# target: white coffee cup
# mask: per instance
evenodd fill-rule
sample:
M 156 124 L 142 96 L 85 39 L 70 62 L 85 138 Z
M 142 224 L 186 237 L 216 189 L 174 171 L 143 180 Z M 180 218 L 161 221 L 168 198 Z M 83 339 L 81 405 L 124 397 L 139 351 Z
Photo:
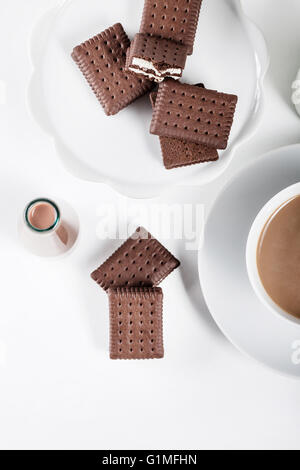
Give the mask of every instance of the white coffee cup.
M 246 252 L 246 261 L 249 278 L 253 288 L 258 298 L 275 314 L 286 321 L 287 320 L 292 322 L 300 326 L 300 320 L 286 312 L 274 302 L 265 289 L 261 280 L 257 264 L 257 253 L 260 237 L 266 224 L 271 217 L 285 204 L 295 197 L 300 196 L 300 182 L 286 188 L 271 199 L 261 210 L 258 214 L 251 228 L 248 238 Z

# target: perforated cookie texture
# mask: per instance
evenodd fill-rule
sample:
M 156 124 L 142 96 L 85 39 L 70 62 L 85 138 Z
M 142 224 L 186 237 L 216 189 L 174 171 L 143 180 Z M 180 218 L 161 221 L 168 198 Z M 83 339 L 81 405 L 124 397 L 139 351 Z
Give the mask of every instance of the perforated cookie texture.
M 219 156 L 217 150 L 204 144 L 199 144 L 181 139 L 165 137 L 160 137 L 160 142 L 164 165 L 167 170 L 201 163 L 210 162 L 218 160 Z M 153 110 L 155 106 L 157 96 L 157 92 L 150 92 L 150 100 Z M 198 84 L 197 87 L 204 88 L 204 84 Z
M 162 70 L 165 68 L 175 67 L 183 69 L 185 66 L 187 54 L 187 50 L 186 46 L 177 43 L 171 40 L 165 39 L 159 39 L 155 37 L 151 37 L 144 34 L 137 34 L 132 42 L 130 50 L 130 65 L 132 65 L 132 58 L 139 58 L 150 61 Z
M 72 57 L 79 67 L 96 96 L 102 105 L 107 115 L 114 115 L 153 88 L 153 83 L 145 78 L 136 76 L 135 74 L 125 71 L 126 57 L 126 52 L 130 44 L 129 39 L 120 23 L 118 23 L 96 36 L 90 39 L 73 50 Z
M 156 359 L 164 357 L 162 316 L 163 312 L 163 294 L 160 288 L 122 288 L 118 289 L 109 289 L 108 293 L 110 309 L 110 355 L 111 359 Z
M 238 97 L 234 95 L 226 94 L 192 85 L 184 84 L 168 79 L 161 84 L 158 91 L 157 97 L 150 130 L 151 133 L 162 137 L 171 137 L 178 138 L 197 143 L 207 145 L 216 149 L 226 149 L 232 125 Z
M 188 48 L 188 55 L 192 54 L 198 23 L 202 0 L 145 0 L 143 15 L 140 32 L 161 38 L 171 39 L 181 44 L 185 44 Z
M 92 279 L 96 281 L 105 291 L 111 288 L 122 287 L 157 286 L 175 269 L 180 265 L 179 261 L 145 229 L 140 226 L 136 231 L 107 261 L 91 274 Z

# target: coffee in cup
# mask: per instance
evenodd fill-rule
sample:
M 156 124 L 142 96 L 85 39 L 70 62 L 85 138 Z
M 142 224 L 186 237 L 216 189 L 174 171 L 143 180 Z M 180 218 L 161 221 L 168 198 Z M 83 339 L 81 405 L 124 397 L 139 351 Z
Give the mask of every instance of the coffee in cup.
M 281 308 L 288 313 L 300 319 L 300 195 L 286 202 L 274 212 L 265 225 L 259 239 L 257 250 L 257 262 L 258 272 L 262 283 L 266 291 L 273 301 Z
M 249 234 L 246 253 L 247 268 L 250 281 L 258 298 L 270 309 L 282 317 L 300 325 L 300 182 L 285 189 L 272 198 L 261 210 L 254 221 Z

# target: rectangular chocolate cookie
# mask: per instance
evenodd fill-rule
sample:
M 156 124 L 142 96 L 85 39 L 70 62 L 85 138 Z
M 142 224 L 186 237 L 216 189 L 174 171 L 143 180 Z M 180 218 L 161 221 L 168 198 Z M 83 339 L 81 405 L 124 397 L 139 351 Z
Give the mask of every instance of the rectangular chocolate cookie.
M 130 72 L 125 71 L 126 57 L 126 51 L 131 44 L 121 24 L 118 23 L 96 36 L 77 47 L 73 50 L 72 57 L 79 67 L 107 115 L 114 115 L 153 88 L 153 82 Z
M 165 169 L 171 169 L 188 166 L 196 164 L 218 161 L 219 157 L 217 150 L 211 147 L 202 144 L 198 144 L 184 140 L 165 137 L 160 137 L 160 143 Z
M 170 169 L 182 167 L 200 163 L 210 162 L 218 160 L 219 156 L 217 150 L 211 147 L 201 144 L 197 144 L 193 142 L 189 142 L 185 140 L 166 137 L 160 137 L 160 142 L 164 165 L 166 169 Z M 152 92 L 150 95 L 150 100 L 154 110 L 155 107 L 157 92 Z M 205 87 L 200 84 L 196 86 Z
M 162 319 L 163 311 L 163 294 L 161 288 L 118 288 L 108 290 L 110 314 L 110 358 L 115 360 L 118 359 L 156 359 L 163 358 L 164 354 L 163 341 L 163 323 Z
M 182 139 L 218 149 L 226 149 L 232 125 L 237 102 L 237 96 L 197 87 L 193 85 L 183 84 L 171 79 L 166 79 L 159 87 L 151 125 L 150 132 L 161 137 L 170 137 Z
M 140 31 L 140 33 L 146 34 L 160 38 L 170 39 L 180 44 L 187 46 L 188 55 L 192 55 L 202 1 L 203 0 L 145 0 L 145 3 Z
M 121 287 L 158 286 L 168 275 L 181 264 L 169 251 L 147 232 L 144 228 L 140 227 L 136 231 L 107 261 L 91 274 L 92 279 L 94 280 L 106 291 L 110 288 Z
M 130 48 L 128 49 L 126 67 L 129 71 L 144 75 L 144 76 L 157 82 L 162 82 L 166 77 L 170 77 L 176 79 L 180 78 L 186 62 L 187 54 L 187 47 L 167 39 L 159 39 L 155 37 L 151 37 L 145 34 L 137 34 L 131 44 Z

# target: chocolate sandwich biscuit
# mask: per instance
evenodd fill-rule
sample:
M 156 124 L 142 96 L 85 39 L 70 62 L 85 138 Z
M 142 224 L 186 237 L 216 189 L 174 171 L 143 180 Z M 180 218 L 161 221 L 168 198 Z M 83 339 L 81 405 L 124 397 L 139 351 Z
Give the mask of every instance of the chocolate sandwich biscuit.
M 170 39 L 180 44 L 187 46 L 187 51 L 188 55 L 192 54 L 198 23 L 202 0 L 145 0 L 143 15 L 140 29 L 140 33 L 146 34 L 160 38 Z
M 92 279 L 95 280 L 106 292 L 109 288 L 122 287 L 156 286 L 181 264 L 168 250 L 155 239 L 145 229 L 140 227 L 136 231 L 107 261 L 91 274 Z
M 227 146 L 238 98 L 234 95 L 222 93 L 191 85 L 183 84 L 171 79 L 166 79 L 159 87 L 151 125 L 150 132 L 161 137 L 172 137 L 182 139 L 200 144 L 204 144 L 215 149 L 225 149 Z
M 129 71 L 144 75 L 146 77 L 159 83 L 161 82 L 167 77 L 178 79 L 182 76 L 182 72 L 185 66 L 187 55 L 187 47 L 167 39 L 160 39 L 139 33 L 135 37 L 127 53 L 126 67 Z
M 119 288 L 108 290 L 110 313 L 110 358 L 115 360 L 120 359 L 156 359 L 163 358 L 164 354 L 163 341 L 163 323 L 162 319 L 163 311 L 163 294 L 161 288 Z
M 153 83 L 145 78 L 132 73 L 125 70 L 126 58 L 126 51 L 130 45 L 130 41 L 121 24 L 118 23 L 96 36 L 77 47 L 73 50 L 72 57 L 79 67 L 104 109 L 106 115 L 114 115 L 153 88 Z
M 166 169 L 170 169 L 182 167 L 200 163 L 210 162 L 218 160 L 219 156 L 217 150 L 204 144 L 199 144 L 181 139 L 165 137 L 160 137 L 159 136 L 164 165 Z M 153 109 L 155 107 L 157 92 L 152 92 L 150 95 L 150 99 Z M 204 88 L 203 84 L 197 85 L 198 86 Z

